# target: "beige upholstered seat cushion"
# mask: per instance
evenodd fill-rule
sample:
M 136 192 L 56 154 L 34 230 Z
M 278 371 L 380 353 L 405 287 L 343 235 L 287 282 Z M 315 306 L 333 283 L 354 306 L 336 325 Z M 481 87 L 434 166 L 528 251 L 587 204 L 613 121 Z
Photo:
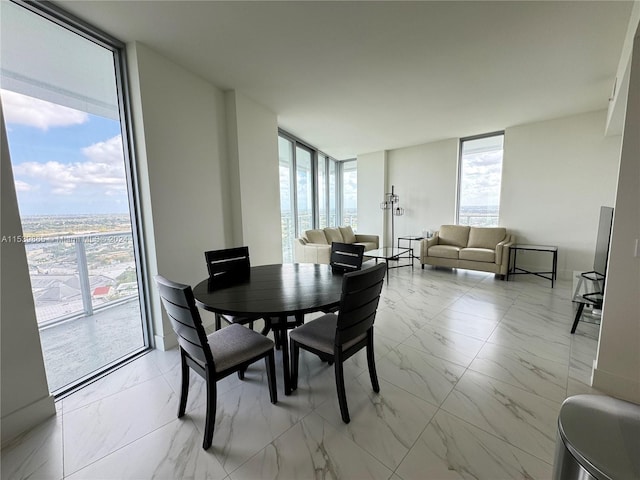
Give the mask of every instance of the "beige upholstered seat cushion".
M 308 239 L 308 243 L 321 244 L 329 244 L 326 236 L 324 230 L 320 229 L 315 230 L 307 230 L 305 233 L 306 238 Z
M 292 330 L 289 335 L 293 340 L 325 353 L 333 355 L 334 351 L 335 340 L 337 321 L 337 315 L 330 313 L 302 325 Z M 342 345 L 344 351 L 366 337 L 366 332 Z
M 483 262 L 495 263 L 495 250 L 491 249 L 479 248 L 462 248 L 459 253 L 459 259 L 464 260 Z
M 344 243 L 343 240 L 342 234 L 340 232 L 339 228 L 328 227 L 323 229 L 328 242 L 330 244 L 333 242 L 337 242 Z
M 451 245 L 435 245 L 428 248 L 427 255 L 433 257 L 445 258 L 458 259 L 459 255 L 460 247 L 455 246 Z
M 213 333 L 207 337 L 213 356 L 216 367 L 216 371 L 220 372 L 240 364 L 273 348 L 274 344 L 272 340 L 250 329 L 237 324 L 232 324 Z
M 506 235 L 506 229 L 501 227 L 472 227 L 469 234 L 468 244 L 467 246 L 471 248 L 482 248 L 495 250 L 497 244 L 505 239 Z
M 470 227 L 457 225 L 442 225 L 438 233 L 438 245 L 451 245 L 463 248 L 463 247 L 467 247 Z
M 345 227 L 338 227 L 343 239 L 343 242 L 351 244 L 356 242 L 356 237 L 353 231 L 351 226 L 347 226 Z

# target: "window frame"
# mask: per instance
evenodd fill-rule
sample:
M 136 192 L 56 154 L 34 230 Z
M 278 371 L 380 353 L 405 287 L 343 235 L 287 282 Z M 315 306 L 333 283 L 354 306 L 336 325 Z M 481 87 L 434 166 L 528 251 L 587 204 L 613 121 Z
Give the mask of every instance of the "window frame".
M 139 179 L 133 141 L 133 125 L 125 43 L 115 38 L 51 2 L 46 1 L 38 2 L 26 0 L 9 0 L 13 3 L 112 52 L 114 63 L 114 73 L 123 148 L 124 163 L 132 230 L 133 250 L 137 267 L 137 281 L 138 285 L 143 343 L 142 349 L 103 367 L 96 372 L 82 378 L 55 392 L 56 397 L 65 395 L 109 373 L 142 352 L 154 347 L 151 323 L 150 301 L 147 254 L 143 241 L 142 208 L 139 185 Z
M 457 180 L 456 189 L 455 212 L 455 224 L 460 225 L 461 190 L 462 176 L 463 145 L 465 142 L 487 138 L 501 136 L 503 137 L 503 153 L 504 151 L 504 145 L 505 131 L 503 130 L 486 133 L 460 138 L 458 144 Z M 502 162 L 504 162 L 504 152 L 503 154 Z M 499 208 L 501 204 L 501 199 L 500 197 Z

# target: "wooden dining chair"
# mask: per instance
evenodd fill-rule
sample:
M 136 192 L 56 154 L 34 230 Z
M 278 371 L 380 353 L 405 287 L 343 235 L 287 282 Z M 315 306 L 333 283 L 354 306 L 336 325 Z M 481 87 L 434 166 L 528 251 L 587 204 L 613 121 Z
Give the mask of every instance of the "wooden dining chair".
M 353 244 L 337 242 L 332 242 L 331 246 L 330 261 L 331 268 L 334 273 L 343 273 L 360 270 L 363 262 L 364 245 Z
M 205 256 L 209 277 L 228 276 L 232 279 L 236 279 L 243 276 L 248 276 L 250 271 L 250 263 L 249 250 L 247 246 L 233 248 L 207 251 L 206 250 Z M 222 320 L 229 324 L 235 324 L 248 325 L 253 330 L 254 321 L 260 318 L 259 316 L 254 317 L 226 315 L 215 313 L 215 326 L 216 330 L 220 330 Z
M 341 300 L 338 314 L 328 313 L 290 331 L 291 371 L 291 382 L 293 391 L 297 388 L 299 353 L 301 348 L 317 355 L 323 360 L 334 363 L 335 376 L 338 400 L 343 421 L 348 424 L 350 420 L 345 390 L 343 362 L 366 346 L 368 368 L 373 390 L 379 393 L 379 385 L 375 367 L 373 337 L 373 326 L 387 265 L 382 263 L 371 268 L 345 274 L 343 279 Z
M 158 275 L 155 280 L 158 287 L 163 305 L 178 339 L 181 359 L 181 389 L 178 412 L 178 418 L 184 417 L 189 389 L 189 368 L 205 379 L 207 395 L 206 414 L 203 447 L 206 451 L 212 443 L 215 424 L 217 393 L 216 382 L 221 379 L 235 372 L 243 371 L 251 364 L 261 359 L 265 359 L 271 403 L 277 403 L 277 397 L 273 341 L 254 331 L 237 324 L 233 324 L 226 328 L 218 330 L 207 336 L 190 286 L 176 283 Z
M 352 271 L 357 271 L 362 268 L 364 249 L 363 245 L 352 244 L 337 242 L 332 242 L 331 246 L 330 265 L 333 272 L 340 274 Z M 323 313 L 335 313 L 339 310 L 339 306 L 335 306 L 335 307 L 323 310 Z

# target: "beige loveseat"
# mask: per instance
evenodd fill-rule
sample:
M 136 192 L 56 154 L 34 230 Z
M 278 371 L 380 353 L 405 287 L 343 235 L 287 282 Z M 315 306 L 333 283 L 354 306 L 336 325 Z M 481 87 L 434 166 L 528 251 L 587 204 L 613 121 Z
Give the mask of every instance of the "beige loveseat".
M 420 258 L 422 266 L 427 265 L 476 270 L 490 272 L 503 276 L 507 274 L 508 265 L 509 247 L 515 243 L 515 237 L 507 232 L 505 228 L 499 227 L 474 227 L 455 225 L 442 225 L 439 231 L 431 238 L 422 240 Z
M 306 263 L 329 264 L 330 260 L 331 243 L 334 242 L 363 244 L 365 248 L 365 251 L 377 249 L 379 244 L 379 237 L 376 235 L 371 235 L 355 234 L 350 226 L 345 227 L 328 227 L 323 229 L 309 230 L 305 231 L 303 237 L 295 239 L 294 244 L 295 261 L 298 263 Z

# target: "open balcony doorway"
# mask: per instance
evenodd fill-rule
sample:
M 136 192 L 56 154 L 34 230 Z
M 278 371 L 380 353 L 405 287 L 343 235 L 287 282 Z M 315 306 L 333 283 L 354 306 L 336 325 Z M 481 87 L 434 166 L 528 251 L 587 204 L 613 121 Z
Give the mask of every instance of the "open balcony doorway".
M 95 37 L 86 25 L 81 28 L 52 7 L 16 2 L 2 2 L 0 95 L 23 230 L 21 241 L 25 246 L 49 390 L 56 396 L 76 387 L 148 348 L 148 335 L 140 270 L 141 258 L 136 223 L 135 195 L 123 93 L 124 63 L 121 57 L 121 46 L 103 36 Z

